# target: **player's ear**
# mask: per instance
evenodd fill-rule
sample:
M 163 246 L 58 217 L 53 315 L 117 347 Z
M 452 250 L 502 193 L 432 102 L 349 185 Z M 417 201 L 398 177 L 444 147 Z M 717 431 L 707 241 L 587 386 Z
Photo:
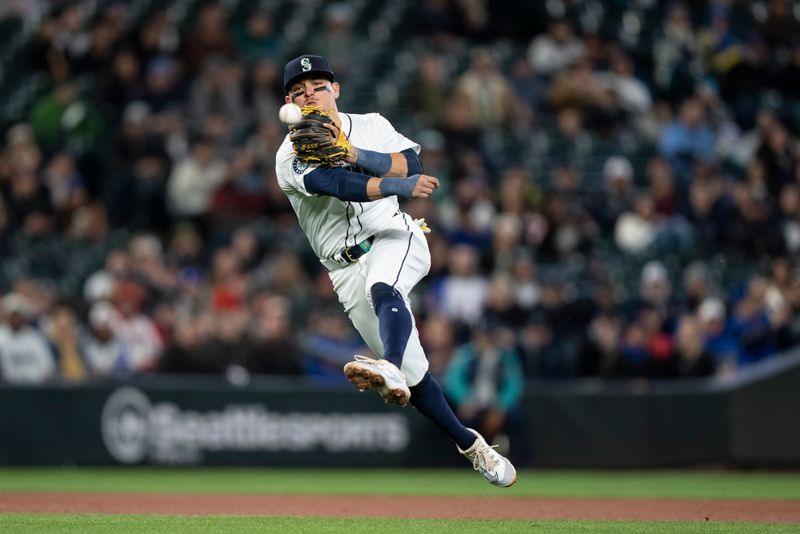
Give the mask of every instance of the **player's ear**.
M 291 97 L 288 95 L 286 95 L 285 98 L 285 103 L 291 103 L 292 101 Z
M 340 87 L 339 83 L 335 81 L 331 83 L 331 86 L 333 90 L 333 94 L 335 99 L 338 99 L 340 94 Z

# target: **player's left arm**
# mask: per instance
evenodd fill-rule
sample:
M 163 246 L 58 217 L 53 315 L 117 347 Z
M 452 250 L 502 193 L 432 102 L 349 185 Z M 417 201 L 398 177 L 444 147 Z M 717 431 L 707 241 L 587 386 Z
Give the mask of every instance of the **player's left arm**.
M 368 150 L 353 146 L 345 160 L 349 163 L 357 165 L 372 175 L 380 177 L 406 177 L 423 173 L 422 163 L 416 152 L 411 148 L 398 152 L 387 153 Z
M 367 202 L 391 196 L 396 196 L 403 199 L 429 198 L 439 186 L 438 178 L 421 174 L 417 174 L 406 177 L 382 177 L 372 176 L 336 167 L 319 167 L 306 174 L 303 178 L 305 190 L 313 194 L 335 197 L 345 201 Z

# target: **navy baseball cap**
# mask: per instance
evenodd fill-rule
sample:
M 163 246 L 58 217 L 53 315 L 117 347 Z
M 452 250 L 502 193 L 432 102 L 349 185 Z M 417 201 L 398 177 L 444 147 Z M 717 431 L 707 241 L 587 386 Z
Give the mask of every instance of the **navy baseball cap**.
M 285 93 L 288 94 L 290 87 L 301 78 L 310 75 L 321 75 L 331 81 L 335 81 L 335 76 L 328 63 L 324 57 L 315 55 L 302 55 L 293 59 L 286 64 L 284 71 L 284 85 Z

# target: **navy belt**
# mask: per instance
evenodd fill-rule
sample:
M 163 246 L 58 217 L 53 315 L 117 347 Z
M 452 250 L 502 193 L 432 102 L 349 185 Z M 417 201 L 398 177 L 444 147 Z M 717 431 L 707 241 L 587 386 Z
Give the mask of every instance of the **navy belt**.
M 350 264 L 354 263 L 371 249 L 372 244 L 374 240 L 374 236 L 370 236 L 370 237 L 357 244 L 342 250 L 331 259 L 339 264 Z

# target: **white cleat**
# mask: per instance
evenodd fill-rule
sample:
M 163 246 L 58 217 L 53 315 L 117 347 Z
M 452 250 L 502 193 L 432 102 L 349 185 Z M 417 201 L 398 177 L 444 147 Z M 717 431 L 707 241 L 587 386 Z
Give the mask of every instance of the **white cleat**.
M 476 435 L 477 439 L 471 447 L 466 450 L 462 450 L 458 447 L 459 452 L 472 462 L 473 468 L 481 473 L 485 479 L 495 486 L 504 487 L 510 487 L 516 482 L 517 478 L 516 470 L 509 460 L 494 450 L 494 446 L 489 446 L 483 437 L 476 431 L 472 429 L 467 429 Z
M 354 355 L 355 361 L 347 363 L 344 367 L 344 372 L 349 381 L 360 391 L 371 389 L 376 389 L 386 403 L 406 406 L 410 399 L 410 392 L 404 374 L 392 363 L 384 359 L 377 360 L 359 355 Z

